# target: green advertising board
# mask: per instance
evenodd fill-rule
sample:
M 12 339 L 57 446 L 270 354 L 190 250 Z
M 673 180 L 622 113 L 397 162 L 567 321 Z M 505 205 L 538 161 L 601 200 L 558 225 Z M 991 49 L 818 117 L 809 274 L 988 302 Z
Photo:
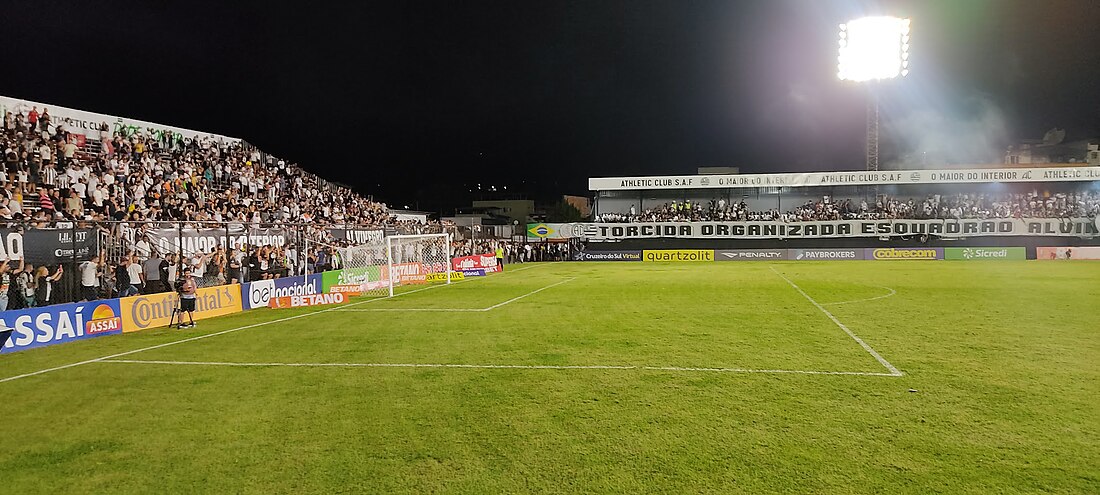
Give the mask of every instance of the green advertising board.
M 352 285 L 381 280 L 380 274 L 380 270 L 378 266 L 372 266 L 363 268 L 349 268 L 340 270 L 328 271 L 322 273 L 322 293 L 329 293 L 331 287 L 335 285 Z
M 1026 250 L 1022 247 L 965 247 L 963 248 L 944 248 L 945 260 L 965 260 L 969 261 L 978 260 L 1026 260 Z

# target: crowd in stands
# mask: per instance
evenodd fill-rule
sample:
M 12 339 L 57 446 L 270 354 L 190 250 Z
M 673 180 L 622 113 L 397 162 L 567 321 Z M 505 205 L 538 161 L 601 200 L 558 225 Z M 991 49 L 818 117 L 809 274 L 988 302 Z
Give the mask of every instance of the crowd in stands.
M 681 202 L 671 202 L 640 212 L 632 205 L 628 213 L 603 213 L 596 220 L 603 222 L 679 222 L 702 221 L 776 221 L 789 222 L 845 220 L 914 219 L 1057 218 L 1089 218 L 1100 215 L 1100 193 L 1087 191 L 1066 193 L 1062 192 L 1048 195 L 1030 194 L 978 194 L 930 195 L 924 198 L 903 200 L 898 198 L 882 197 L 870 203 L 865 200 L 833 200 L 826 198 L 816 201 L 810 201 L 785 211 L 776 210 L 752 211 L 745 202 L 728 202 L 724 199 L 712 200 L 705 204 L 688 200 Z
M 96 136 L 87 136 L 83 144 L 60 123 L 52 123 L 47 109 L 34 107 L 25 113 L 5 112 L 0 140 L 4 166 L 0 179 L 0 220 L 28 221 L 46 223 L 60 221 L 209 221 L 254 224 L 281 222 L 328 224 L 391 225 L 399 223 L 389 214 L 386 205 L 357 194 L 347 188 L 328 183 L 294 165 L 265 154 L 238 141 L 219 140 L 212 137 L 187 139 L 168 130 L 154 134 L 111 132 L 109 124 L 103 123 Z

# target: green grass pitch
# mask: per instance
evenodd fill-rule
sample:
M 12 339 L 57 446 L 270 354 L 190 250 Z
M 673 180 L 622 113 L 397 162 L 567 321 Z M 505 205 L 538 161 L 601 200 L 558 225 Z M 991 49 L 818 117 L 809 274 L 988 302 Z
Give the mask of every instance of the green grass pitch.
M 31 375 L 0 382 L 0 493 L 738 493 L 1100 493 L 1100 262 L 844 262 L 738 262 L 701 264 L 571 263 L 510 266 L 507 272 L 444 286 L 419 286 L 392 299 L 360 300 L 337 309 L 260 310 L 199 322 L 197 329 L 145 331 L 0 356 L 0 378 Z

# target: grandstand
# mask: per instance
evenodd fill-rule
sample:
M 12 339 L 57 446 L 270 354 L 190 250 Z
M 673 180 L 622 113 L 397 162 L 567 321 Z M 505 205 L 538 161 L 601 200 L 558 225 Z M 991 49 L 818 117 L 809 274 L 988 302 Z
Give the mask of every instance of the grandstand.
M 14 400 L 0 406 L 0 414 L 19 421 L 0 454 L 11 492 L 220 491 L 417 492 L 696 491 L 702 486 L 743 493 L 903 491 L 910 482 L 895 475 L 916 465 L 935 474 L 919 485 L 953 491 L 979 485 L 991 492 L 1095 492 L 1091 466 L 1097 450 L 1083 430 L 1096 425 L 1093 387 L 1098 265 L 1059 260 L 1100 259 L 1100 166 L 986 167 L 969 169 L 591 178 L 595 209 L 589 222 L 529 224 L 527 242 L 479 237 L 447 223 L 411 218 L 236 139 L 5 98 L 0 226 L 5 305 L 0 315 L 0 384 Z M 185 296 L 193 295 L 198 326 L 182 325 Z M 1056 464 L 1020 480 L 1017 466 Z M 58 429 L 55 414 L 78 426 Z M 189 268 L 199 287 L 181 283 Z

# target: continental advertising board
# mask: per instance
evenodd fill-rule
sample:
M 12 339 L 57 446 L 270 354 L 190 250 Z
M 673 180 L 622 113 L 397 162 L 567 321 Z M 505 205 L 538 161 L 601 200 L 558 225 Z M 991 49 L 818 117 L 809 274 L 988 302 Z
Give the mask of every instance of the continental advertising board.
M 123 328 L 125 332 L 130 332 L 166 326 L 170 321 L 174 309 L 179 308 L 179 296 L 174 292 L 127 297 L 119 299 Z M 193 316 L 196 320 L 235 313 L 243 310 L 241 285 L 236 284 L 197 289 L 196 294 L 196 310 Z
M 38 308 L 31 308 L 0 313 L 0 325 L 14 329 L 10 338 L 0 351 L 6 353 L 64 343 L 101 336 L 121 333 L 124 328 L 118 299 L 55 305 Z

